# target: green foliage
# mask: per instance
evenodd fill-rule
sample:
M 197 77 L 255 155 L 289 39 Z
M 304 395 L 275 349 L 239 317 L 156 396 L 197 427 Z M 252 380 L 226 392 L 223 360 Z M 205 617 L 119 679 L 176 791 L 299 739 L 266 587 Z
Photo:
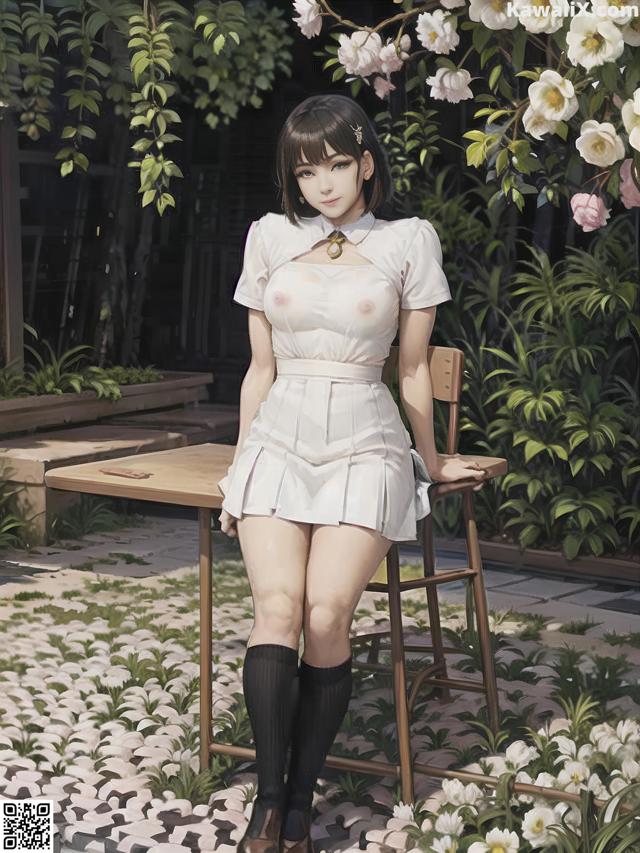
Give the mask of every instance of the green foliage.
M 79 362 L 89 357 L 82 351 L 93 349 L 88 345 L 79 345 L 68 350 L 58 358 L 46 339 L 42 344 L 49 354 L 44 356 L 32 347 L 25 344 L 25 348 L 33 357 L 35 364 L 27 365 L 25 371 L 16 370 L 15 361 L 0 369 L 0 399 L 8 399 L 43 394 L 81 393 L 86 390 L 93 390 L 101 398 L 117 400 L 121 398 L 120 385 L 160 381 L 164 375 L 150 366 L 142 368 L 116 366 L 104 368 L 93 365 L 80 366 Z M 26 323 L 24 328 L 38 340 L 38 333 Z
M 504 540 L 515 538 L 521 547 L 560 548 L 569 560 L 581 554 L 606 555 L 637 553 L 640 542 L 640 450 L 640 403 L 636 379 L 640 365 L 638 342 L 638 276 L 634 261 L 633 214 L 621 215 L 604 232 L 596 234 L 589 251 L 573 248 L 555 265 L 541 249 L 514 238 L 494 210 L 486 208 L 488 186 L 463 194 L 445 192 L 449 170 L 445 170 L 424 192 L 421 215 L 433 222 L 441 236 L 447 276 L 456 299 L 449 312 L 445 305 L 439 318 L 443 339 L 466 353 L 460 451 L 507 458 L 510 471 L 478 492 L 474 500 L 483 537 Z M 433 510 L 439 526 L 452 535 L 461 535 L 459 506 L 454 499 L 438 503 Z M 439 446 L 444 446 L 445 423 L 438 405 L 435 422 Z
M 49 543 L 64 539 L 82 539 L 85 535 L 95 532 L 114 531 L 141 521 L 139 516 L 117 512 L 114 508 L 115 503 L 114 499 L 107 499 L 88 494 L 80 494 L 79 500 L 61 513 L 54 514 L 48 525 L 47 538 Z
M 18 4 L 15 0 L 0 0 L 0 111 L 7 108 L 19 115 L 19 130 L 35 141 L 60 126 L 61 145 L 56 154 L 62 176 L 89 169 L 90 144 L 96 139 L 98 119 L 112 116 L 127 119 L 134 138 L 132 149 L 140 157 L 129 164 L 140 171 L 139 190 L 143 206 L 154 204 L 159 214 L 176 204 L 170 189 L 171 179 L 183 177 L 181 167 L 166 154 L 166 146 L 181 140 L 172 127 L 181 123 L 180 110 L 185 105 L 195 106 L 210 129 L 232 122 L 242 106 L 261 107 L 264 92 L 272 89 L 277 73 L 290 75 L 291 41 L 282 10 L 269 8 L 265 0 L 255 0 L 244 5 L 236 0 L 218 3 L 202 0 L 191 5 L 168 0 L 129 2 L 125 0 L 45 0 Z M 55 115 L 51 95 L 58 80 L 64 80 L 65 117 Z

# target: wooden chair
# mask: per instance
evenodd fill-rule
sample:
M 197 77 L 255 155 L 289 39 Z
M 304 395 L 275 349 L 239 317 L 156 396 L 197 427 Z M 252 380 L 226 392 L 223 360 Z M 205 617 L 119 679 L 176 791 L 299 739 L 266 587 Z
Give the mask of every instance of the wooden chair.
M 418 522 L 418 537 L 422 545 L 423 578 L 400 580 L 398 543 L 392 545 L 386 557 L 386 581 L 372 580 L 366 587 L 367 591 L 388 592 L 390 632 L 360 633 L 353 638 L 353 645 L 358 647 L 363 640 L 371 640 L 367 661 L 358 661 L 354 648 L 353 665 L 364 669 L 392 672 L 393 678 L 400 771 L 403 802 L 413 802 L 413 764 L 410 741 L 410 716 L 420 687 L 425 684 L 436 685 L 443 701 L 450 701 L 450 689 L 485 693 L 490 727 L 495 733 L 499 725 L 498 695 L 479 542 L 473 506 L 473 487 L 478 481 L 471 479 L 446 483 L 434 483 L 429 489 L 430 503 L 449 495 L 461 494 L 469 565 L 455 570 L 435 572 L 435 560 L 431 512 Z M 460 651 L 444 645 L 440 621 L 437 585 L 462 579 L 473 592 L 473 604 L 468 611 L 468 619 L 474 612 L 482 662 L 482 679 L 450 678 L 447 673 L 446 654 Z M 434 399 L 449 403 L 446 453 L 457 453 L 459 426 L 459 407 L 462 384 L 464 359 L 462 350 L 448 347 L 428 346 L 428 361 Z M 425 587 L 432 644 L 411 645 L 404 642 L 402 622 L 401 595 L 402 591 Z M 432 652 L 434 662 L 412 674 L 412 684 L 407 694 L 406 651 Z M 505 474 L 508 468 L 506 459 L 472 455 L 465 458 L 479 462 L 485 473 L 485 480 Z M 397 374 L 398 350 L 396 345 L 391 350 L 383 370 L 382 380 L 389 386 Z M 391 665 L 379 663 L 378 655 L 383 648 L 391 650 Z M 384 633 L 390 633 L 390 647 L 382 646 L 381 640 Z

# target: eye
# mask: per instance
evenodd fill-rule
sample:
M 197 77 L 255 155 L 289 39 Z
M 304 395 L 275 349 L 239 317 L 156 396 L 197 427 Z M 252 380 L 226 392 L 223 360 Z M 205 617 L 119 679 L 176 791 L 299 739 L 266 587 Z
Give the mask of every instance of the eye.
M 294 174 L 296 178 L 301 178 L 307 175 L 312 174 L 309 169 L 305 169 Z M 348 167 L 352 161 L 341 161 L 335 164 L 332 168 L 341 167 Z

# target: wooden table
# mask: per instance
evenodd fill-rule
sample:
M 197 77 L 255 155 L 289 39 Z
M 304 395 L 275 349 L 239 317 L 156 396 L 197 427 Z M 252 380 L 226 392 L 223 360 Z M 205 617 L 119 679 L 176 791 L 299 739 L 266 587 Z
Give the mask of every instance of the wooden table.
M 229 755 L 242 760 L 255 760 L 255 748 L 213 742 L 212 731 L 212 565 L 211 510 L 220 508 L 223 499 L 216 484 L 226 473 L 233 459 L 234 446 L 205 443 L 99 461 L 57 467 L 45 473 L 45 482 L 48 487 L 77 492 L 198 507 L 200 626 L 200 770 L 208 769 L 212 753 Z M 342 770 L 399 777 L 398 764 L 328 754 L 325 764 Z M 436 773 L 448 776 L 447 770 Z M 128 473 L 140 477 L 122 476 Z
M 220 508 L 223 499 L 216 484 L 226 473 L 233 459 L 234 446 L 208 443 L 120 457 L 116 459 L 95 461 L 52 469 L 45 474 L 45 486 L 63 490 L 194 507 L 198 509 L 200 622 L 200 765 L 202 770 L 209 766 L 212 751 L 227 752 L 243 758 L 255 758 L 255 751 L 223 744 L 212 745 L 212 566 L 211 510 Z

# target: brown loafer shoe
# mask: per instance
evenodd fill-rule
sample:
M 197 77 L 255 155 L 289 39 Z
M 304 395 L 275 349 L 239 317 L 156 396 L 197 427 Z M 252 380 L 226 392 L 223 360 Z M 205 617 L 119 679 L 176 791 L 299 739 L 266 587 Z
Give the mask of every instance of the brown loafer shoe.
M 314 853 L 310 832 L 301 839 L 295 841 L 282 838 L 280 844 L 280 853 Z
M 244 835 L 239 841 L 237 849 L 238 853 L 279 853 L 279 841 L 283 815 L 282 808 L 278 806 L 272 806 L 266 807 L 255 801 L 251 818 Z
M 297 840 L 288 839 L 284 837 L 284 830 L 286 823 L 286 818 L 289 812 L 285 812 L 285 818 L 283 818 L 281 835 L 280 840 L 280 853 L 314 853 L 314 850 L 311 837 L 311 823 L 312 821 L 311 814 L 307 814 L 304 820 L 303 827 L 305 831 L 305 835 L 301 838 Z

